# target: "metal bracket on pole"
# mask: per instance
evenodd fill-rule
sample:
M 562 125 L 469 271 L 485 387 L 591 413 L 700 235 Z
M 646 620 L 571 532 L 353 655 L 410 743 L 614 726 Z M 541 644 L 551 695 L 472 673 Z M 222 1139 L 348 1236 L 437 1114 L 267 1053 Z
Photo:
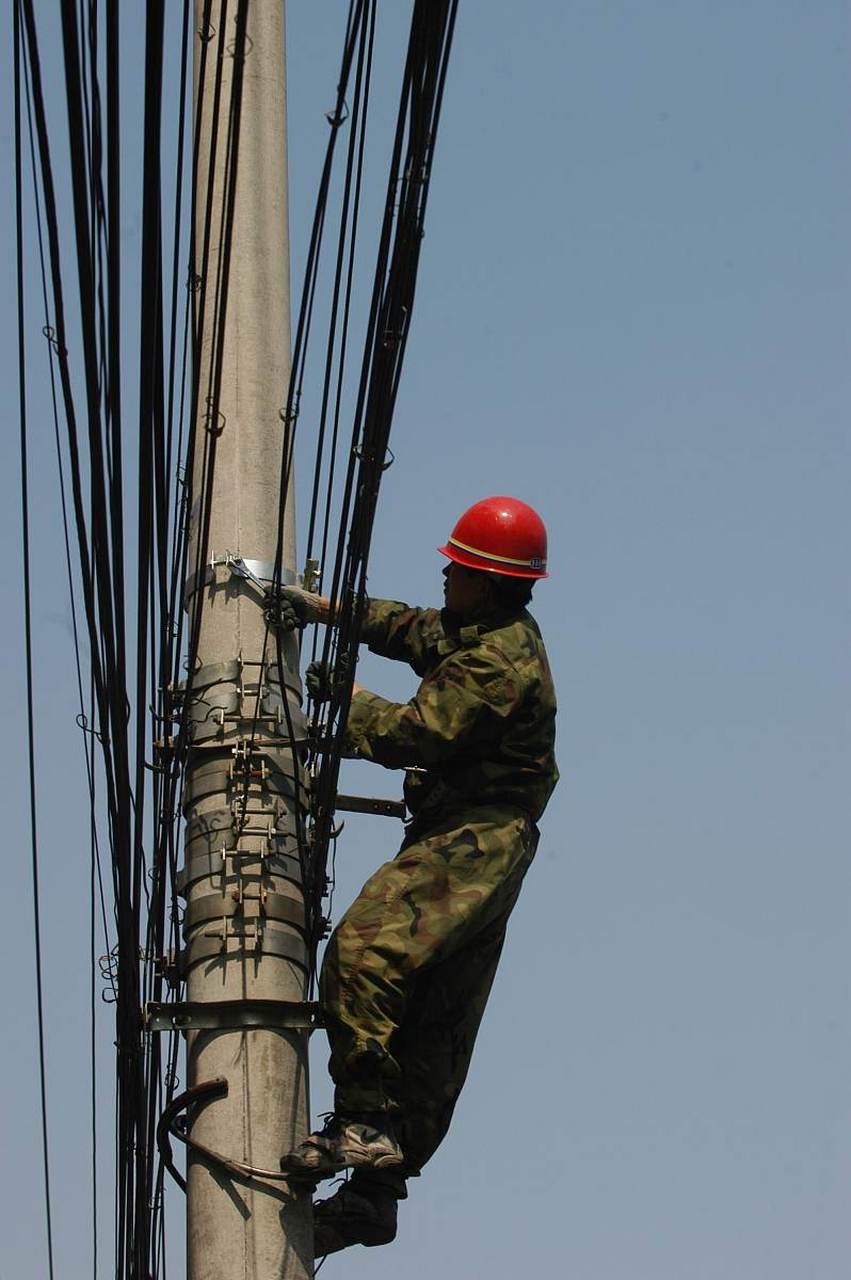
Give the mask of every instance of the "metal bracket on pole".
M 311 1032 L 322 1025 L 320 1005 L 315 1002 L 297 1002 L 260 999 L 205 1002 L 147 1002 L 144 1008 L 144 1029 L 148 1032 L 203 1030 L 281 1029 Z
M 319 591 L 321 586 L 322 570 L 320 563 L 317 559 L 309 558 L 306 562 L 302 577 L 302 589 L 311 593 L 315 593 Z
M 343 794 L 337 794 L 335 808 L 339 810 L 393 817 L 405 821 L 407 812 L 404 801 L 395 801 L 390 799 L 361 797 Z
M 213 554 L 202 570 L 196 573 L 192 573 L 185 579 L 183 596 L 185 605 L 198 588 L 215 580 L 216 568 L 222 566 L 228 568 L 233 575 L 250 582 L 265 594 L 273 582 L 274 562 L 245 557 L 239 554 L 227 551 L 220 555 Z M 297 575 L 288 569 L 282 568 L 280 572 L 281 585 L 297 586 Z

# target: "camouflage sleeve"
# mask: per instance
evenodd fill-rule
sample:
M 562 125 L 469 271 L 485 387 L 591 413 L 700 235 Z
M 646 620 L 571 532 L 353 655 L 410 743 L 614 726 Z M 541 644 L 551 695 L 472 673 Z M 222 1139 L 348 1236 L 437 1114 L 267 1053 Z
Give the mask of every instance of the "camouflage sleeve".
M 520 692 L 514 671 L 483 649 L 457 650 L 423 681 L 415 697 L 403 704 L 391 702 L 376 694 L 362 691 L 352 699 L 347 726 L 345 752 L 393 768 L 418 766 L 428 767 L 448 761 L 478 741 L 483 741 L 500 732 L 500 724 L 518 707 Z
M 413 608 L 402 602 L 378 599 L 370 599 L 360 638 L 377 655 L 409 663 L 419 675 L 423 675 L 430 661 L 434 646 L 444 635 L 439 610 Z

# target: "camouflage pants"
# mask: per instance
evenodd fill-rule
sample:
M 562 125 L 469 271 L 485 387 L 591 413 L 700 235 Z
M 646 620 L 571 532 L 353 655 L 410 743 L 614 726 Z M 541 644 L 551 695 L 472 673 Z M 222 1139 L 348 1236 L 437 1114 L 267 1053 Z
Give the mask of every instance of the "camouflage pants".
M 323 962 L 320 991 L 331 1049 L 330 1071 L 336 1087 L 335 1108 L 340 1114 L 390 1109 L 406 1159 L 406 1172 L 415 1173 L 429 1159 L 446 1133 L 469 1066 L 476 1036 L 504 942 L 506 924 L 537 846 L 538 830 L 526 815 L 514 807 L 487 806 L 457 814 L 423 832 L 411 831 L 396 858 L 377 869 L 331 935 Z

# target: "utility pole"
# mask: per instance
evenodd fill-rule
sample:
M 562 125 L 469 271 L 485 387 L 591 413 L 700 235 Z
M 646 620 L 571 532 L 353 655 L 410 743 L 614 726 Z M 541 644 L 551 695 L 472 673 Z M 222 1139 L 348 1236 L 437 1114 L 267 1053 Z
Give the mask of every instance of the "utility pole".
M 186 899 L 183 963 L 187 984 L 187 1072 L 190 1091 L 220 1077 L 227 1081 L 227 1093 L 190 1106 L 187 1181 L 188 1280 L 296 1280 L 313 1274 L 311 1198 L 272 1178 L 240 1176 L 196 1147 L 257 1170 L 279 1170 L 279 1159 L 307 1133 L 306 953 L 296 807 L 304 802 L 288 728 L 301 725 L 297 641 L 283 637 L 284 671 L 278 671 L 274 636 L 266 640 L 261 584 L 271 577 L 276 550 L 284 402 L 291 368 L 283 0 L 195 0 L 195 130 L 197 157 L 195 237 L 196 380 L 199 386 L 185 602 L 191 619 L 200 608 L 198 658 L 185 695 L 190 744 L 184 791 L 185 861 L 179 884 Z M 283 547 L 282 582 L 295 581 L 295 542 L 291 500 Z

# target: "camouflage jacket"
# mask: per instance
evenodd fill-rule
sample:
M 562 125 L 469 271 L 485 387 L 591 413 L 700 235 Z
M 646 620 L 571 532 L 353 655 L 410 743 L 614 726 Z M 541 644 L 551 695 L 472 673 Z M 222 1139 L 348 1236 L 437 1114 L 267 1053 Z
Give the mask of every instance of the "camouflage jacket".
M 459 627 L 447 610 L 415 609 L 397 601 L 371 600 L 362 630 L 362 640 L 378 655 L 407 662 L 423 679 L 415 696 L 404 705 L 365 691 L 353 697 L 347 725 L 346 753 L 393 768 L 407 768 L 405 795 L 410 812 L 420 816 L 494 803 L 516 805 L 538 819 L 559 777 L 554 756 L 556 701 L 549 665 L 538 626 L 526 610 L 492 617 L 474 625 Z

